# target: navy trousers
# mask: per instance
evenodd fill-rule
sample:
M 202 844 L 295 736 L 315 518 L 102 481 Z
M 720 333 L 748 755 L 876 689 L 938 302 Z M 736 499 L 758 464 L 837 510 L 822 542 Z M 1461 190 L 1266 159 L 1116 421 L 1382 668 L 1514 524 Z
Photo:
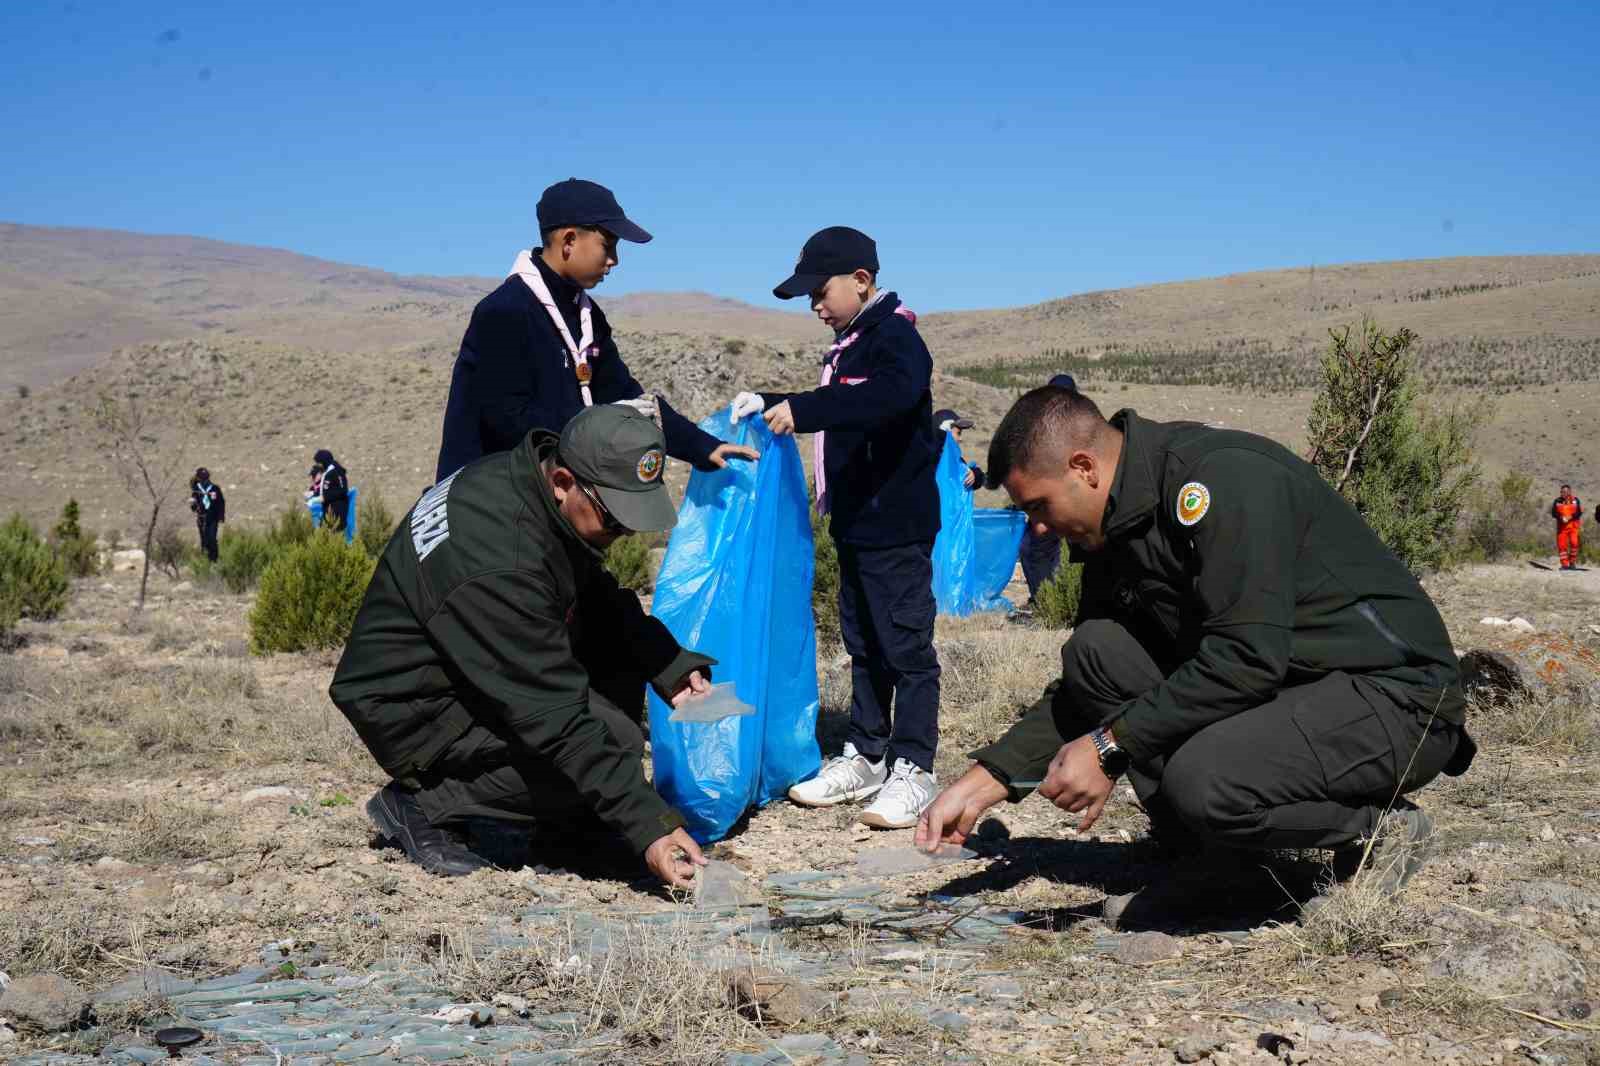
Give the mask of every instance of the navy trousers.
M 1060 564 L 1061 542 L 1059 534 L 1048 532 L 1041 536 L 1035 535 L 1031 521 L 1021 543 L 1019 554 L 1021 564 L 1031 600 L 1035 597 L 1039 588 L 1053 577 Z
M 839 606 L 842 641 L 852 660 L 852 693 L 850 739 L 860 753 L 875 761 L 884 757 L 905 759 L 931 772 L 937 745 L 940 666 L 932 643 L 936 606 L 932 590 L 932 541 L 882 548 L 838 544 L 840 572 Z

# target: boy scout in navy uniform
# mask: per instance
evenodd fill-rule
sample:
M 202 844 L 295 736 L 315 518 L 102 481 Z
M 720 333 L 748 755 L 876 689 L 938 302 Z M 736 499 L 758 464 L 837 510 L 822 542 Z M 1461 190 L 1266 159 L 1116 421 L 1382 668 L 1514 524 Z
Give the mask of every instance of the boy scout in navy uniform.
M 831 533 L 839 548 L 841 636 L 853 663 L 850 737 L 840 755 L 827 761 L 816 776 L 789 789 L 790 799 L 806 806 L 827 806 L 872 797 L 858 820 L 878 828 L 909 828 L 935 793 L 934 758 L 937 744 L 940 668 L 932 641 L 936 607 L 932 591 L 932 548 L 941 523 L 935 470 L 944 439 L 931 418 L 931 355 L 896 294 L 876 287 L 878 260 L 874 241 L 850 227 L 829 227 L 807 240 L 793 275 L 773 290 L 783 300 L 809 294 L 815 314 L 836 333 L 823 365 L 822 387 L 793 395 L 740 393 L 733 403 L 733 419 L 760 412 L 773 433 L 815 432 L 818 511 L 831 514 Z
M 1465 732 L 1458 664 L 1440 615 L 1414 577 L 1313 467 L 1264 437 L 1185 422 L 1153 423 L 1126 409 L 1108 420 L 1076 390 L 1045 386 L 1023 396 L 1002 421 L 988 454 L 990 472 L 1035 525 L 1059 532 L 1084 564 L 1082 605 L 1075 630 L 1062 651 L 1063 673 L 1031 710 L 998 741 L 974 753 L 973 768 L 941 794 L 920 820 L 916 842 L 926 848 L 967 837 L 981 812 L 1001 800 L 1017 801 L 1033 789 L 1091 826 L 1125 773 L 1159 834 L 1251 852 L 1279 849 L 1333 849 L 1337 876 L 1355 874 L 1366 840 L 1376 840 L 1369 862 L 1385 890 L 1396 892 L 1418 862 L 1432 826 L 1423 811 L 1401 797 L 1445 773 L 1463 773 L 1475 749 Z M 1204 896 L 1178 878 L 1108 902 L 1107 917 L 1130 925 L 1162 921 Z
M 595 818 L 625 839 L 664 883 L 683 887 L 703 858 L 678 815 L 644 779 L 640 725 L 646 683 L 675 707 L 708 691 L 711 659 L 680 647 L 660 621 L 643 614 L 636 594 L 620 588 L 601 563 L 605 547 L 629 530 L 666 530 L 677 521 L 663 478 L 665 440 L 654 422 L 631 408 L 609 405 L 583 411 L 562 432 L 532 431 L 518 446 L 464 467 L 427 491 L 402 523 L 381 558 L 329 691 L 380 765 L 395 779 L 370 800 L 366 809 L 383 835 L 398 842 L 410 859 L 438 875 L 463 875 L 488 866 L 458 831 L 469 816 L 557 825 L 569 837 Z
M 537 206 L 542 246 L 519 253 L 508 278 L 475 307 L 453 371 L 436 474 L 439 481 L 478 457 L 515 448 L 532 428 L 559 432 L 576 413 L 594 404 L 629 403 L 653 415 L 657 404 L 669 454 L 702 469 L 720 468 L 728 458 L 756 459 L 755 450 L 723 442 L 703 432 L 659 397 L 647 396 L 621 359 L 606 317 L 588 295 L 620 261 L 618 240 L 647 243 L 652 235 L 626 217 L 610 189 L 575 178 L 547 187 Z

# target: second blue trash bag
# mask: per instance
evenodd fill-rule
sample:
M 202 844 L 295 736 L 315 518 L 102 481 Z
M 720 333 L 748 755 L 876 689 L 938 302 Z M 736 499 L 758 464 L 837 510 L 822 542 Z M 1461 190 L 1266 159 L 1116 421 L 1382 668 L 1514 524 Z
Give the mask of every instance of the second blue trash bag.
M 974 610 L 1011 612 L 1014 606 L 1002 593 L 1014 574 L 1019 551 L 1027 520 L 1023 512 L 1005 509 L 975 508 L 973 515 L 974 543 Z
M 941 527 L 935 541 L 933 553 L 933 589 L 939 614 L 965 616 L 975 608 L 973 505 L 972 493 L 964 486 L 968 468 L 964 462 L 959 444 L 946 432 L 943 449 L 936 469 L 936 481 L 939 492 Z
M 814 561 L 806 481 L 794 437 L 774 437 L 758 417 L 733 425 L 726 409 L 699 423 L 712 436 L 760 449 L 760 462 L 730 461 L 723 471 L 694 471 L 658 577 L 652 611 L 683 645 L 718 659 L 713 680 L 734 683 L 739 699 L 755 708 L 754 714 L 706 722 L 668 722 L 670 708 L 652 692 L 649 701 L 654 784 L 660 794 L 685 816 L 690 834 L 702 844 L 722 838 L 749 808 L 783 796 L 791 785 L 814 774 L 821 764 L 816 733 L 818 694 L 811 594 Z

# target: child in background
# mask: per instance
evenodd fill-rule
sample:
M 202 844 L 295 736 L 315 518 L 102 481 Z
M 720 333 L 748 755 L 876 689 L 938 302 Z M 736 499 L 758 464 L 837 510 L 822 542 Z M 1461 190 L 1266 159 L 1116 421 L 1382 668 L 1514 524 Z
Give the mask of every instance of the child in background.
M 780 299 L 809 295 L 814 312 L 836 335 L 823 363 L 821 388 L 789 395 L 741 392 L 732 404 L 734 420 L 761 412 L 773 433 L 815 432 L 817 507 L 831 516 L 831 533 L 838 547 L 840 627 L 853 666 L 849 739 L 838 756 L 828 759 L 816 776 L 789 789 L 795 803 L 819 807 L 873 798 L 858 820 L 879 828 L 911 828 L 938 791 L 933 765 L 937 745 L 940 666 L 933 645 L 932 550 L 941 523 L 935 471 L 943 440 L 931 416 L 932 357 L 897 295 L 877 288 L 878 258 L 873 240 L 849 227 L 829 227 L 807 240 L 793 275 L 773 290 Z

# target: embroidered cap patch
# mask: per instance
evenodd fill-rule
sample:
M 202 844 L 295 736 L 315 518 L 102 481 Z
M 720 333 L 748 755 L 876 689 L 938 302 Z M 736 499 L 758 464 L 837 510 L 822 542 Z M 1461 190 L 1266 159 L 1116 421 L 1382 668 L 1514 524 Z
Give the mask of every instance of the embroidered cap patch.
M 645 452 L 640 458 L 637 465 L 637 475 L 640 481 L 648 483 L 657 480 L 661 473 L 663 465 L 663 453 L 655 448 Z
M 1176 507 L 1176 516 L 1179 522 L 1186 527 L 1195 525 L 1206 515 L 1211 501 L 1209 489 L 1201 482 L 1188 482 L 1178 492 Z

